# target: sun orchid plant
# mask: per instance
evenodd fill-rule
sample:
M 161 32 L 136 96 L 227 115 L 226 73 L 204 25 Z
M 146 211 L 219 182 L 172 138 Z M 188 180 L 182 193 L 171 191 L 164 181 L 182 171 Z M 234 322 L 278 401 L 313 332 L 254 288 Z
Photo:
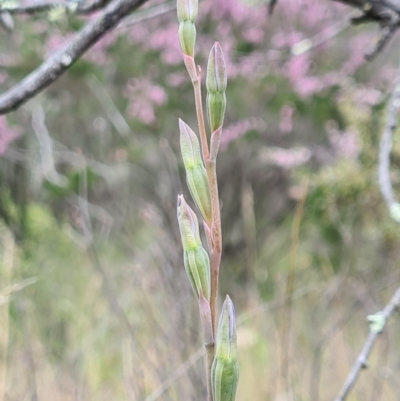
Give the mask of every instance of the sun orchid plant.
M 198 125 L 198 135 L 183 120 L 179 119 L 180 145 L 189 191 L 202 219 L 208 252 L 201 241 L 198 217 L 186 201 L 182 195 L 178 195 L 177 213 L 183 249 L 184 265 L 198 304 L 207 358 L 207 379 L 208 401 L 234 401 L 239 375 L 236 352 L 237 348 L 235 314 L 233 303 L 227 294 L 218 323 L 216 326 L 216 304 L 222 247 L 221 221 L 216 170 L 216 160 L 220 143 L 226 105 L 227 74 L 222 49 L 217 41 L 213 46 L 209 56 L 206 77 L 207 98 L 206 103 L 210 135 L 207 134 L 204 118 L 201 87 L 201 69 L 196 65 L 194 57 L 195 52 L 196 32 L 195 23 L 198 11 L 198 0 L 177 0 L 177 13 L 179 24 L 179 39 L 185 65 L 193 85 Z

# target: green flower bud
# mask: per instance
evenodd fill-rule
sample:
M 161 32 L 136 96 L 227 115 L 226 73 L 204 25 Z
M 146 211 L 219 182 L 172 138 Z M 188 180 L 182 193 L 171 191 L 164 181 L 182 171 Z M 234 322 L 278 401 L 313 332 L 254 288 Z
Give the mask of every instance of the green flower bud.
M 225 63 L 221 47 L 217 41 L 211 50 L 208 62 L 206 79 L 207 95 L 207 106 L 208 118 L 211 131 L 212 133 L 218 128 L 222 126 L 226 107 L 226 98 L 225 93 L 227 85 L 227 77 Z
M 201 157 L 200 144 L 197 136 L 189 126 L 181 120 L 179 120 L 180 136 L 180 143 L 182 156 L 185 168 L 188 187 L 193 199 L 207 224 L 209 224 L 211 220 L 211 204 L 209 186 L 207 174 Z
M 178 21 L 181 22 L 188 21 L 195 22 L 196 18 L 197 18 L 198 8 L 198 0 L 177 0 L 177 13 Z
M 227 79 L 226 68 L 223 53 L 221 47 L 218 42 L 215 42 L 210 52 L 207 68 L 206 85 L 208 93 L 215 93 L 217 92 L 222 93 L 226 91 L 227 83 Z
M 189 20 L 180 23 L 179 26 L 178 34 L 181 48 L 183 53 L 189 56 L 194 57 L 194 50 L 196 38 L 196 29 L 194 23 Z
M 190 282 L 193 290 L 196 296 L 199 297 L 202 293 L 207 300 L 211 299 L 210 298 L 210 263 L 208 254 L 202 246 L 199 246 L 196 250 L 184 251 L 184 265 Z
M 210 297 L 210 264 L 209 257 L 202 245 L 199 233 L 199 226 L 197 217 L 195 213 L 186 202 L 183 195 L 179 195 L 177 208 L 178 220 L 184 254 L 184 265 L 190 282 L 194 292 L 198 298 L 202 293 L 208 301 Z
M 225 93 L 221 93 L 215 92 L 217 93 L 208 93 L 206 102 L 207 104 L 207 112 L 209 124 L 212 133 L 213 132 L 222 126 L 224 120 L 224 116 L 226 107 L 226 97 Z
M 178 195 L 177 210 L 178 223 L 179 223 L 182 244 L 184 251 L 188 251 L 195 250 L 201 245 L 201 241 L 199 231 L 199 226 L 197 217 L 195 213 L 186 202 L 183 195 Z
M 212 366 L 211 374 L 213 401 L 234 401 L 239 377 L 239 372 L 237 360 L 237 343 L 236 336 L 235 313 L 232 301 L 227 294 L 219 320 L 216 341 L 216 351 L 214 360 Z

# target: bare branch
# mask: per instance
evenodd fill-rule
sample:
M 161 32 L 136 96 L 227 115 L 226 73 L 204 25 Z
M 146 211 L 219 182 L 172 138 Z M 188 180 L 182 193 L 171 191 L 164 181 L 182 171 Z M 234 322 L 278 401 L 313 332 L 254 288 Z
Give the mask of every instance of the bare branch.
M 397 127 L 398 122 L 397 115 L 400 108 L 400 61 L 399 63 L 396 80 L 389 103 L 386 120 L 385 128 L 381 138 L 379 150 L 379 168 L 378 173 L 380 190 L 391 215 L 394 220 L 400 223 L 400 204 L 396 202 L 390 177 L 390 155 L 392 147 L 392 136 Z
M 339 395 L 335 401 L 344 401 L 351 390 L 355 384 L 358 377 L 362 369 L 366 368 L 367 364 L 368 357 L 376 340 L 381 332 L 381 330 L 373 330 L 371 329 L 362 349 L 347 378 Z M 390 316 L 396 309 L 400 304 L 400 288 L 398 288 L 389 303 L 385 307 L 379 314 L 381 318 L 384 324 Z
M 95 0 L 91 2 L 85 2 L 73 3 L 67 0 L 59 1 L 60 0 L 52 1 L 45 1 L 36 1 L 32 4 L 20 5 L 14 7 L 6 6 L 0 7 L 0 13 L 6 12 L 10 14 L 33 14 L 48 11 L 54 8 L 58 7 L 62 7 L 73 10 L 73 13 L 77 14 L 86 15 L 94 12 L 104 7 L 110 0 Z
M 397 126 L 397 114 L 400 108 L 400 61 L 399 63 L 396 80 L 389 103 L 384 131 L 381 139 L 379 153 L 379 184 L 382 195 L 389 209 L 391 216 L 395 221 L 400 222 L 400 204 L 395 201 L 390 175 L 390 156 L 392 145 L 392 136 Z M 370 332 L 358 357 L 350 371 L 339 395 L 335 401 L 344 401 L 356 382 L 361 370 L 367 366 L 367 360 L 374 344 L 389 317 L 400 304 L 400 288 L 398 288 L 390 301 L 383 310 L 374 316 L 379 316 L 380 322 L 377 330 L 370 326 Z
M 113 0 L 104 10 L 99 17 L 92 21 L 88 22 L 85 26 L 68 44 L 46 60 L 34 71 L 13 87 L 0 96 L 0 115 L 14 110 L 48 86 L 58 78 L 68 69 L 92 46 L 106 33 L 116 26 L 121 19 L 144 4 L 147 0 Z
M 369 22 L 378 22 L 380 29 L 380 34 L 376 41 L 365 54 L 365 58 L 368 60 L 372 60 L 387 44 L 400 26 L 400 3 L 395 0 L 333 0 L 356 8 L 361 11 L 361 15 L 351 19 L 352 24 L 359 24 Z

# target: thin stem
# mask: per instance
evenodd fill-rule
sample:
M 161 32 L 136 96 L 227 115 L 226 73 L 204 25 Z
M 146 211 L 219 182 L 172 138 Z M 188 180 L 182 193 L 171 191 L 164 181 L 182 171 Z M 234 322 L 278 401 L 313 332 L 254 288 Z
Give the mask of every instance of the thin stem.
M 197 70 L 197 79 L 192 80 L 194 90 L 199 131 L 203 157 L 207 173 L 209 185 L 211 202 L 211 215 L 212 217 L 210 229 L 211 250 L 210 255 L 211 285 L 210 306 L 211 313 L 212 329 L 215 340 L 216 336 L 216 305 L 218 289 L 220 262 L 221 262 L 222 246 L 221 221 L 216 166 L 216 158 L 218 149 L 218 145 L 213 142 L 214 135 L 220 137 L 221 133 L 221 128 L 216 135 L 212 134 L 210 143 L 211 153 L 209 152 L 205 126 L 202 102 L 201 85 L 201 71 Z M 211 380 L 211 371 L 215 350 L 215 342 L 208 345 L 207 350 L 208 368 L 208 381 L 207 379 L 209 401 L 212 401 Z
M 196 67 L 195 61 L 193 57 L 183 54 L 184 62 L 193 85 L 195 100 L 196 110 L 196 114 L 198 123 L 199 133 L 202 151 L 203 161 L 205 164 L 209 158 L 209 152 L 204 117 L 202 102 L 201 83 L 201 72 L 200 67 Z
M 381 332 L 382 331 L 375 331 L 371 330 L 358 357 L 350 371 L 339 395 L 334 401 L 344 401 L 352 388 L 355 384 L 358 377 L 362 369 L 367 368 L 367 363 L 368 357 L 376 340 Z M 399 307 L 400 303 L 400 288 L 398 288 L 392 298 L 389 302 L 381 312 L 381 315 L 385 322 L 395 310 Z
M 216 313 L 216 300 L 217 296 L 219 272 L 222 250 L 221 220 L 220 215 L 220 210 L 216 169 L 216 162 L 209 159 L 206 163 L 206 168 L 209 182 L 211 202 L 212 214 L 211 234 L 212 248 L 210 258 L 211 280 L 211 289 L 210 304 L 214 336 L 215 339 Z
M 396 203 L 393 191 L 393 189 L 390 177 L 390 155 L 392 147 L 392 136 L 397 127 L 397 113 L 400 107 L 400 60 L 399 63 L 395 85 L 390 98 L 386 120 L 385 127 L 381 138 L 379 150 L 379 169 L 378 173 L 380 190 L 389 210 L 389 212 Z
M 216 156 L 218 148 L 214 146 L 215 150 L 211 155 L 209 151 L 205 125 L 202 101 L 201 84 L 201 70 L 196 68 L 194 57 L 184 56 L 184 61 L 193 85 L 195 99 L 196 109 L 203 160 L 205 164 L 209 183 L 212 213 L 212 218 L 210 230 L 211 234 L 210 268 L 211 270 L 211 291 L 210 304 L 212 320 L 213 333 L 215 338 L 216 303 L 218 284 L 219 272 L 222 249 L 221 222 L 216 169 Z
M 216 304 L 222 243 L 221 236 L 220 207 L 219 202 L 216 169 L 216 153 L 211 159 L 209 151 L 203 111 L 201 87 L 201 69 L 197 68 L 193 57 L 184 55 L 184 62 L 192 82 L 195 99 L 196 111 L 203 161 L 205 165 L 207 173 L 209 185 L 211 202 L 211 213 L 212 217 L 211 222 L 204 222 L 207 240 L 210 250 L 211 295 L 210 296 L 210 304 L 211 320 L 213 339 L 215 339 L 216 333 Z M 211 383 L 211 371 L 215 350 L 215 345 L 214 340 L 205 346 L 207 358 L 207 387 L 208 401 L 213 401 Z
M 207 383 L 207 395 L 208 401 L 213 401 L 212 389 L 211 378 L 211 373 L 212 365 L 214 357 L 214 343 L 205 346 L 206 350 L 206 359 L 207 365 L 206 369 Z

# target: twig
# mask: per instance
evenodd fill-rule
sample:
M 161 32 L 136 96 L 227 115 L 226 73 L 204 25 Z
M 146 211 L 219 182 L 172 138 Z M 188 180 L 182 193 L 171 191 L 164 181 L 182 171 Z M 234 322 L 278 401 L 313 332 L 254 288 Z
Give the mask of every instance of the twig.
M 303 39 L 295 44 L 291 46 L 291 55 L 298 56 L 320 46 L 326 42 L 330 40 L 344 32 L 350 25 L 349 21 L 345 20 L 340 20 L 334 24 L 311 37 Z
M 132 131 L 129 125 L 113 101 L 110 95 L 104 86 L 97 78 L 94 74 L 92 74 L 87 81 L 89 87 L 103 108 L 105 113 L 112 124 L 121 137 L 128 137 L 129 135 L 134 138 Z
M 395 201 L 390 175 L 390 154 L 392 147 L 392 136 L 397 126 L 397 113 L 400 108 L 400 60 L 399 63 L 395 85 L 389 103 L 385 126 L 380 143 L 379 154 L 379 165 L 378 176 L 380 189 L 385 202 L 387 205 L 392 218 L 396 221 L 400 223 L 400 204 Z M 367 366 L 367 360 L 373 345 L 389 317 L 400 304 L 400 288 L 398 288 L 390 301 L 379 315 L 379 319 L 381 319 L 381 327 L 377 330 L 373 330 L 372 327 L 363 347 L 346 380 L 339 395 L 335 401 L 343 401 L 355 384 L 361 370 Z
M 144 4 L 147 0 L 113 0 L 104 10 L 99 17 L 92 21 L 88 22 L 82 30 L 68 44 L 46 60 L 39 67 L 17 84 L 0 96 L 0 115 L 14 110 L 48 86 L 63 74 L 67 70 L 92 46 L 106 33 L 116 26 L 121 19 Z
M 176 10 L 176 1 L 171 1 L 173 2 L 169 2 L 144 9 L 138 12 L 133 15 L 126 18 L 118 25 L 117 29 L 129 27 L 139 22 L 142 22 L 149 19 L 163 15 L 172 11 Z
M 78 14 L 85 15 L 90 14 L 104 7 L 110 0 L 95 0 L 92 2 L 81 2 L 77 3 L 75 8 L 71 8 L 71 3 L 72 4 L 76 4 L 69 1 L 36 1 L 31 4 L 24 5 L 10 6 L 0 6 L 0 13 L 8 12 L 10 14 L 34 14 L 47 11 L 57 7 L 61 7 L 70 8 L 74 14 Z
M 378 169 L 379 184 L 382 195 L 393 219 L 400 223 L 400 218 L 399 211 L 400 205 L 395 200 L 393 189 L 390 177 L 390 155 L 392 147 L 392 137 L 397 125 L 397 113 L 400 108 L 400 61 L 399 63 L 396 81 L 394 87 L 389 103 L 385 127 L 381 138 L 379 152 L 379 171 Z
M 358 24 L 375 21 L 379 23 L 380 29 L 380 34 L 377 40 L 365 54 L 365 58 L 368 60 L 372 60 L 387 44 L 400 26 L 400 3 L 395 1 L 389 0 L 333 0 L 356 8 L 361 11 L 361 15 L 351 19 L 352 24 Z
M 376 340 L 381 332 L 381 330 L 373 330 L 371 329 L 369 334 L 359 355 L 356 361 L 350 371 L 339 395 L 334 401 L 344 401 L 351 390 L 355 384 L 358 377 L 362 369 L 367 368 L 367 363 L 368 357 Z M 400 304 L 400 286 L 396 291 L 391 300 L 379 314 L 384 325 L 390 316 Z

